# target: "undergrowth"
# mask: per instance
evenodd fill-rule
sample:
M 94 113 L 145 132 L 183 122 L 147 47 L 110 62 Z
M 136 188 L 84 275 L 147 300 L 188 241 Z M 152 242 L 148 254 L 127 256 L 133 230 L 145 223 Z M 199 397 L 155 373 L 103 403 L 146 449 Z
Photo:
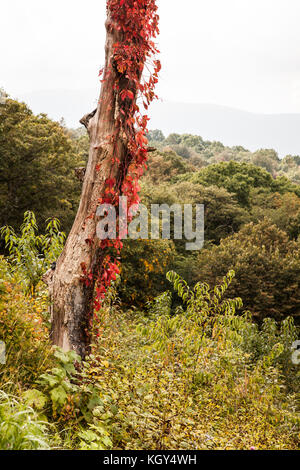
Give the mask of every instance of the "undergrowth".
M 5 260 L 0 258 L 0 337 L 6 344 L 6 364 L 0 365 L 0 449 L 144 449 L 149 450 L 190 449 L 297 449 L 299 444 L 299 366 L 293 365 L 291 359 L 291 346 L 298 335 L 292 319 L 287 318 L 280 324 L 268 319 L 260 326 L 254 323 L 249 312 L 243 312 L 241 299 L 226 299 L 226 292 L 235 274 L 231 271 L 221 285 L 211 289 L 207 284 L 197 284 L 193 290 L 175 273 L 169 273 L 168 278 L 182 301 L 182 305 L 172 310 L 172 292 L 166 292 L 149 304 L 147 312 L 123 311 L 116 295 L 116 289 L 112 288 L 100 313 L 90 355 L 83 362 L 74 352 L 66 353 L 50 345 L 48 325 L 48 301 L 43 287 L 38 284 L 35 293 L 27 293 L 14 278 L 14 274 Z

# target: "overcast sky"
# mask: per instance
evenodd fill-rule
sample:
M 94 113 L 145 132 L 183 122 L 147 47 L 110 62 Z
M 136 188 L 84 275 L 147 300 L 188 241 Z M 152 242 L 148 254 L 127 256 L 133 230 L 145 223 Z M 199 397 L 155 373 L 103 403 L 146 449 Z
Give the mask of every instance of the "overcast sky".
M 262 113 L 300 112 L 300 0 L 158 0 L 161 32 L 159 43 L 163 68 L 158 92 L 162 99 L 172 101 L 219 104 Z M 99 86 L 97 74 L 104 61 L 104 42 L 105 0 L 51 0 L 51 2 L 38 0 L 2 0 L 0 9 L 1 21 L 0 34 L 1 54 L 0 85 L 13 96 L 22 98 L 23 94 L 44 90 L 63 89 L 95 89 Z

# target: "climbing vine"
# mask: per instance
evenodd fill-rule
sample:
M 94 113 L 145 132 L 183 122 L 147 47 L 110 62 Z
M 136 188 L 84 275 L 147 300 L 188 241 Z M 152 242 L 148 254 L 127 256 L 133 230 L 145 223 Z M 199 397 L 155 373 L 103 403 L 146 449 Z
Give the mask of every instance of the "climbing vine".
M 141 107 L 147 110 L 149 105 L 157 96 L 154 91 L 161 65 L 159 60 L 154 57 L 159 52 L 154 41 L 159 32 L 156 0 L 107 0 L 108 22 L 107 26 L 108 32 L 117 31 L 119 40 L 113 45 L 113 57 L 106 69 L 99 72 L 104 82 L 113 72 L 116 78 L 114 82 L 114 93 L 116 97 L 115 132 L 110 138 L 113 143 L 113 149 L 111 174 L 118 175 L 109 177 L 105 182 L 105 189 L 99 200 L 99 204 L 109 204 L 114 206 L 118 215 L 120 196 L 127 196 L 127 212 L 128 222 L 131 218 L 128 209 L 131 205 L 139 203 L 139 179 L 147 168 L 147 125 L 149 118 L 142 112 Z M 95 284 L 94 310 L 99 311 L 106 294 L 107 289 L 116 278 L 120 271 L 120 253 L 123 245 L 121 241 L 125 234 L 120 229 L 116 240 L 109 239 L 100 241 L 100 257 L 93 272 L 87 272 L 86 267 L 82 264 L 83 280 L 86 285 Z M 125 153 L 120 161 L 117 150 L 120 140 L 125 144 Z M 96 240 L 87 240 L 87 243 L 94 243 Z

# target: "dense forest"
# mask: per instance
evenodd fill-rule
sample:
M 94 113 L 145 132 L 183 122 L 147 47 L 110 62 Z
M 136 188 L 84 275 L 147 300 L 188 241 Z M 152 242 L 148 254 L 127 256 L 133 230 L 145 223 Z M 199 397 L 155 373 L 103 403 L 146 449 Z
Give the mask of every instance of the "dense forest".
M 6 343 L 6 364 L 0 365 L 0 449 L 80 448 L 92 449 L 297 449 L 299 436 L 299 371 L 296 360 L 292 361 L 292 346 L 297 339 L 300 311 L 300 157 L 289 155 L 281 160 L 273 149 L 263 149 L 252 153 L 239 146 L 228 148 L 218 142 L 205 141 L 200 136 L 171 134 L 167 138 L 158 130 L 150 130 L 148 168 L 140 183 L 141 200 L 145 205 L 199 203 L 205 205 L 205 245 L 201 251 L 187 252 L 181 240 L 127 240 L 122 252 L 121 271 L 111 286 L 104 304 L 93 320 L 91 354 L 83 360 L 74 352 L 65 352 L 50 345 L 49 294 L 42 278 L 50 267 L 54 268 L 77 211 L 88 153 L 88 135 L 84 129 L 68 129 L 63 122 L 54 122 L 45 115 L 34 115 L 27 105 L 7 97 L 0 112 L 0 216 L 1 238 L 0 277 L 0 339 Z

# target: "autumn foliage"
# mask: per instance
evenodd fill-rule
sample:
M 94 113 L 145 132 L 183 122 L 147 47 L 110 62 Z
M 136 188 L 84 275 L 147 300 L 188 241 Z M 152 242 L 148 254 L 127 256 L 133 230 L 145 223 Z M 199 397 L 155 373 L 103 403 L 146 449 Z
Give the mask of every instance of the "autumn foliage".
M 107 0 L 108 17 L 111 21 L 107 29 L 116 28 L 120 33 L 120 41 L 114 44 L 113 62 L 105 71 L 101 70 L 100 75 L 104 74 L 102 81 L 107 80 L 114 68 L 117 78 L 114 85 L 116 94 L 118 98 L 118 111 L 116 117 L 116 132 L 111 138 L 116 151 L 119 139 L 126 141 L 126 150 L 125 161 L 120 162 L 115 151 L 112 160 L 111 174 L 113 174 L 114 166 L 121 167 L 118 178 L 107 178 L 105 193 L 100 195 L 98 204 L 112 204 L 118 211 L 120 195 L 127 196 L 127 210 L 131 205 L 139 203 L 139 179 L 147 168 L 147 128 L 148 116 L 142 113 L 141 106 L 148 110 L 149 104 L 157 97 L 154 91 L 161 65 L 159 61 L 155 59 L 155 55 L 159 52 L 153 40 L 159 34 L 157 8 L 155 0 Z M 121 239 L 125 234 L 120 232 L 117 240 L 101 240 L 101 250 L 108 250 L 114 254 L 106 254 L 97 273 L 96 286 L 95 309 L 99 310 L 107 289 L 119 272 L 119 256 L 122 245 Z M 90 282 L 91 274 L 86 273 L 83 266 L 84 282 Z

